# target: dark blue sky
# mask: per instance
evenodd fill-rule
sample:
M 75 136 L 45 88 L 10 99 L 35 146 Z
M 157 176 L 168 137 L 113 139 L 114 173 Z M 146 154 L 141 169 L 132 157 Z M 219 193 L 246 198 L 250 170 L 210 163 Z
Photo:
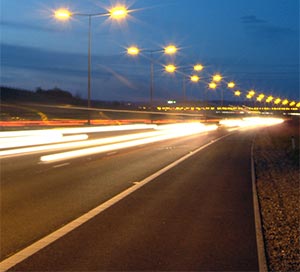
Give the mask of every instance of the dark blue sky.
M 226 78 L 221 86 L 225 87 L 225 81 L 234 80 L 243 93 L 252 88 L 263 93 L 290 99 L 299 100 L 299 0 L 128 0 L 126 5 L 135 10 L 124 24 L 117 24 L 104 17 L 93 18 L 92 67 L 92 98 L 108 100 L 148 100 L 150 75 L 148 56 L 130 57 L 125 55 L 126 47 L 133 44 L 145 49 L 159 49 L 169 43 L 174 43 L 181 48 L 174 60 L 181 70 L 198 62 L 202 63 L 206 68 L 201 73 L 203 80 L 196 86 L 187 82 L 187 97 L 192 98 L 201 98 L 212 73 L 219 72 Z M 52 10 L 59 7 L 68 7 L 74 11 L 88 13 L 102 12 L 116 2 L 100 0 L 65 1 L 47 0 L 0 0 L 1 6 L 1 85 L 34 90 L 37 86 L 47 89 L 57 86 L 85 98 L 87 93 L 87 57 L 88 25 L 87 18 L 77 17 L 66 23 L 56 22 L 51 15 Z M 169 61 L 166 57 L 159 53 L 154 55 L 157 62 L 155 66 L 155 99 L 180 99 L 182 95 L 182 76 L 179 72 L 174 76 L 164 73 L 162 65 Z M 218 90 L 209 92 L 211 100 L 220 98 Z M 226 97 L 232 97 L 228 89 Z

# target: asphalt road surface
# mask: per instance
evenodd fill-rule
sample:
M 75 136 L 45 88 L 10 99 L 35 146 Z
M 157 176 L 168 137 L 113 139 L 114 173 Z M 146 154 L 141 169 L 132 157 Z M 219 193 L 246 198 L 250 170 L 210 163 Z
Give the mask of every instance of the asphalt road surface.
M 91 156 L 50 164 L 40 164 L 40 155 L 52 154 L 54 152 L 41 153 L 2 159 L 1 164 L 1 260 L 41 238 L 119 193 L 132 186 L 134 182 L 140 181 L 189 152 L 223 134 L 223 132 L 216 132 L 208 134 L 202 134 L 195 136 L 160 142 L 150 145 Z
M 258 266 L 251 183 L 250 150 L 253 132 L 241 132 L 227 137 L 209 146 L 165 173 L 86 223 L 11 269 L 17 271 L 125 271 L 149 270 L 248 271 L 258 270 Z M 217 137 L 221 136 L 222 131 L 208 134 L 163 142 L 115 153 L 73 160 L 67 164 L 51 165 L 37 165 L 35 156 L 4 160 L 3 182 L 1 186 L 2 200 L 1 252 L 3 259 L 37 240 L 110 198 L 180 157 Z

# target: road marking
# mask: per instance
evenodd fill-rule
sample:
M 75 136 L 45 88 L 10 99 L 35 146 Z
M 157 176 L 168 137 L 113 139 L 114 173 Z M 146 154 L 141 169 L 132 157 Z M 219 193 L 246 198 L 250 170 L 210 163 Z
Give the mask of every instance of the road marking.
M 264 238 L 263 237 L 261 220 L 260 207 L 258 199 L 258 196 L 256 184 L 256 177 L 254 159 L 253 153 L 254 149 L 254 140 L 253 140 L 251 148 L 251 167 L 252 187 L 253 201 L 254 211 L 255 227 L 256 233 L 257 251 L 258 255 L 259 271 L 262 272 L 266 272 L 268 271 L 265 252 Z
M 13 255 L 3 260 L 0 264 L 0 271 L 2 272 L 6 271 L 21 262 L 28 258 L 73 230 L 85 223 L 96 216 L 134 192 L 161 175 L 202 150 L 211 145 L 233 134 L 234 133 L 230 133 L 204 145 L 190 152 L 182 157 L 139 182 L 135 182 L 135 184 L 119 194 L 107 201 L 101 204 L 78 218 L 74 220 L 57 230 L 34 243 Z
M 53 168 L 58 168 L 63 167 L 71 164 L 69 163 L 64 163 L 62 164 L 61 164 L 53 166 Z

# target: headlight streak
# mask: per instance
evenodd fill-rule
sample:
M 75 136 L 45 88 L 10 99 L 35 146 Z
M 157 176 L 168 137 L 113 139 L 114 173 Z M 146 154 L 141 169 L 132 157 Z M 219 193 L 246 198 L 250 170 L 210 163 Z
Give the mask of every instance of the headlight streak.
M 205 126 L 199 123 L 197 124 L 189 124 L 181 125 L 181 130 L 175 127 L 169 130 L 164 130 L 164 133 L 161 135 L 148 138 L 133 140 L 125 142 L 112 144 L 96 147 L 82 149 L 49 155 L 43 156 L 40 158 L 41 162 L 48 163 L 56 162 L 80 157 L 102 153 L 110 151 L 120 150 L 121 149 L 143 145 L 153 143 L 160 141 L 173 139 L 175 138 L 187 136 L 191 135 L 205 132 L 214 130 L 218 129 L 216 125 Z
M 108 137 L 99 139 L 89 140 L 78 142 L 59 144 L 47 145 L 43 146 L 31 147 L 15 149 L 0 151 L 0 157 L 6 157 L 18 155 L 32 154 L 34 153 L 46 151 L 51 151 L 64 149 L 79 148 L 90 146 L 101 145 L 119 142 L 127 141 L 142 138 L 157 136 L 163 133 L 159 131 L 153 131 L 151 132 L 138 133 L 127 135 Z M 76 137 L 74 136 L 67 136 L 70 137 Z
M 50 135 L 46 135 L 42 137 L 34 136 L 33 137 L 29 136 L 24 137 L 4 138 L 0 139 L 0 149 L 14 148 L 19 147 L 33 146 L 46 144 L 50 144 L 75 141 L 80 141 L 88 139 L 88 135 L 86 134 L 82 134 L 69 136 L 57 135 L 51 135 L 51 132 Z
M 103 132 L 107 132 L 131 130 L 148 129 L 152 129 L 156 128 L 156 124 L 134 124 L 132 125 L 128 125 L 106 126 L 87 127 L 69 128 L 59 128 L 55 129 L 35 130 L 11 131 L 8 131 L 0 132 L 0 139 L 4 137 L 10 137 L 31 136 L 37 135 L 41 136 L 45 135 L 49 135 L 49 133 L 70 134 L 84 133 Z
M 218 123 L 221 125 L 228 127 L 232 127 L 247 128 L 261 126 L 270 126 L 279 124 L 284 122 L 284 120 L 280 118 L 270 118 L 252 117 L 248 117 L 250 118 L 236 119 L 228 119 L 222 120 Z

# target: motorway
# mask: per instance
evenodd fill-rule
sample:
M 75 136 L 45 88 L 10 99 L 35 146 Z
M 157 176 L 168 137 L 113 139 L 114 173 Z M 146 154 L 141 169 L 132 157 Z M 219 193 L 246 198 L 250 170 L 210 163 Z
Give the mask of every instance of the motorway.
M 249 271 L 258 270 L 255 227 L 254 223 L 250 160 L 251 144 L 255 130 L 230 132 L 224 129 L 216 130 L 152 143 L 129 148 L 47 163 L 40 162 L 41 155 L 51 154 L 51 151 L 3 158 L 1 164 L 1 261 L 5 259 L 84 214 L 127 189 L 132 187 L 159 170 L 204 145 L 211 144 L 164 173 L 155 178 L 149 183 L 82 225 L 11 269 L 17 271 L 34 271 L 151 270 L 224 270 Z

